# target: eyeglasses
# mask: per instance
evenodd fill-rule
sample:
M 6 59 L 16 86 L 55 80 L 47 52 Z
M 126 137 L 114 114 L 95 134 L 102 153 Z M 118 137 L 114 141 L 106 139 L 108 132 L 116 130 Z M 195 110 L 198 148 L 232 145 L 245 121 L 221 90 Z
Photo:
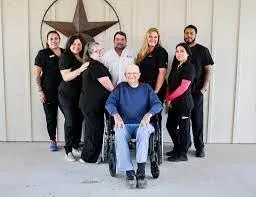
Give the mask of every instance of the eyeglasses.
M 104 49 L 97 49 L 99 50 L 95 50 L 94 53 L 103 53 L 104 51 Z
M 137 72 L 133 72 L 129 73 L 129 72 L 125 74 L 128 76 L 134 75 L 132 76 L 137 75 L 140 73 Z

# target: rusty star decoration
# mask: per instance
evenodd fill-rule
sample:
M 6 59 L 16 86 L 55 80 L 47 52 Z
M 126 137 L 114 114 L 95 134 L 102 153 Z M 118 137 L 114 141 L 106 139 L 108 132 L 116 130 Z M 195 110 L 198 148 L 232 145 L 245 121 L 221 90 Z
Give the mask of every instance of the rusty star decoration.
M 117 23 L 118 23 L 118 21 L 114 21 L 96 22 L 88 22 L 87 16 L 85 11 L 83 2 L 82 0 L 78 0 L 77 3 L 75 12 L 73 20 L 73 22 L 69 22 L 49 21 L 44 21 L 46 24 L 50 26 L 64 35 L 68 37 L 74 34 L 79 34 L 84 38 L 86 42 L 93 41 L 94 41 L 94 37 L 107 29 Z

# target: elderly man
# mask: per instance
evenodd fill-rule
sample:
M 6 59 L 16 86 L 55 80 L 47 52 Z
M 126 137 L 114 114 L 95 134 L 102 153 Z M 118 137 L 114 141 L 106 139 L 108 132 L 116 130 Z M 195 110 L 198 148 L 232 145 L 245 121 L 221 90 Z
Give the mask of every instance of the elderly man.
M 137 187 L 142 188 L 146 187 L 147 183 L 145 176 L 145 166 L 148 153 L 149 139 L 150 135 L 154 130 L 153 126 L 149 123 L 152 116 L 160 112 L 163 108 L 161 103 L 157 96 L 148 84 L 139 83 L 140 72 L 137 65 L 131 65 L 126 67 L 125 75 L 127 82 L 121 82 L 110 95 L 106 103 L 105 107 L 114 118 L 115 124 L 115 142 L 117 165 L 118 171 L 126 171 L 128 187 L 133 188 Z M 137 172 L 135 173 L 132 163 L 129 150 L 128 143 L 132 136 L 136 136 L 136 161 L 138 165 Z

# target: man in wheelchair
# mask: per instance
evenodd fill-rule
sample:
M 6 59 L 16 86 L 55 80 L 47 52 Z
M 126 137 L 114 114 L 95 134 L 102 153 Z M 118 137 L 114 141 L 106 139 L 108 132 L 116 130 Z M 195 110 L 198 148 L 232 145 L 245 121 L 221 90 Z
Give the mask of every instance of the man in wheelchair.
M 148 84 L 139 83 L 140 71 L 138 65 L 127 66 L 125 74 L 127 82 L 120 83 L 110 95 L 105 106 L 110 115 L 114 117 L 115 125 L 114 132 L 115 130 L 115 146 L 117 165 L 117 171 L 125 171 L 127 176 L 127 183 L 130 188 L 145 188 L 147 185 L 147 181 L 145 177 L 145 166 L 147 159 L 149 144 L 149 138 L 151 133 L 154 132 L 154 128 L 150 122 L 151 117 L 161 111 L 163 107 L 162 104 L 152 89 Z M 136 136 L 136 160 L 138 167 L 136 173 L 135 172 L 130 155 L 128 143 L 132 136 Z

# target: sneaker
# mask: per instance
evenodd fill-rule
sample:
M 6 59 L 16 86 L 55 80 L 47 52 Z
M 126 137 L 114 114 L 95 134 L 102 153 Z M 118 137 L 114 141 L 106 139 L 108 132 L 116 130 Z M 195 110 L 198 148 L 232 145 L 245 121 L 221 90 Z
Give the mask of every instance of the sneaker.
M 178 156 L 178 155 L 171 156 L 167 158 L 168 161 L 175 162 L 184 161 L 188 161 L 188 158 L 186 154 L 182 154 Z
M 72 148 L 72 152 L 75 156 L 80 157 L 81 157 L 82 152 L 82 148 L 78 147 L 80 148 Z
M 204 149 L 200 150 L 197 150 L 196 153 L 196 157 L 200 157 L 201 158 L 205 157 L 205 153 Z
M 54 140 L 53 139 L 50 143 L 50 148 L 49 146 L 50 151 L 55 152 L 53 151 L 57 151 L 57 142 Z
M 166 153 L 167 156 L 171 157 L 177 155 L 177 152 L 174 148 L 173 150 Z
M 174 155 L 169 157 L 168 156 L 167 161 L 174 162 L 178 162 L 179 160 L 177 155 Z
M 135 175 L 128 175 L 126 178 L 126 183 L 127 181 L 128 188 L 133 189 L 135 189 L 137 184 L 136 177 Z
M 85 164 L 87 163 L 81 158 L 79 160 L 80 163 Z
M 188 161 L 188 158 L 186 153 L 181 153 L 178 157 L 179 161 Z
M 68 161 L 75 162 L 76 160 L 72 152 L 69 152 L 69 153 L 65 155 L 65 159 Z
M 147 181 L 145 177 L 146 176 L 143 176 L 137 175 L 137 187 L 141 189 L 148 187 L 147 186 Z

